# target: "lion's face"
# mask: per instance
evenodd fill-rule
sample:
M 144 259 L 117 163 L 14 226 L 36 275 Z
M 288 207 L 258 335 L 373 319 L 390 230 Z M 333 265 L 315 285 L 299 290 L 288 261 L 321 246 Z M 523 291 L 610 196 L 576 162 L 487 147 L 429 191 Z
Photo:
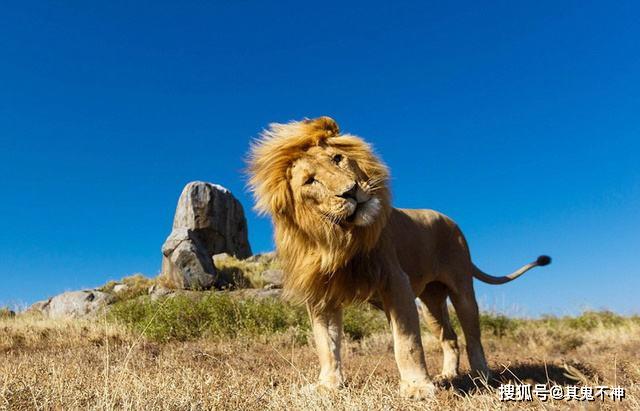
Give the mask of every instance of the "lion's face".
M 361 253 L 368 253 L 376 247 L 391 211 L 387 168 L 363 139 L 349 134 L 341 134 L 335 121 L 325 116 L 311 120 L 296 121 L 286 124 L 271 124 L 252 145 L 249 160 L 250 185 L 256 200 L 256 208 L 260 213 L 269 215 L 273 218 L 278 256 L 285 272 L 284 287 L 290 297 L 313 303 L 366 300 L 381 279 L 381 271 L 359 263 L 360 270 L 347 275 L 334 275 L 347 265 L 352 258 Z
M 292 164 L 289 182 L 297 209 L 304 208 L 304 212 L 316 213 L 321 219 L 330 224 L 337 224 L 346 227 L 352 225 L 365 227 L 373 223 L 380 213 L 381 203 L 375 192 L 375 183 L 359 166 L 356 159 L 351 158 L 346 150 L 331 146 L 329 140 L 329 144 L 311 147 L 298 159 Z
M 259 212 L 272 215 L 280 254 L 284 254 L 285 244 L 298 244 L 302 241 L 308 241 L 334 253 L 344 252 L 344 259 L 356 252 L 371 249 L 376 243 L 390 211 L 390 195 L 387 187 L 388 170 L 366 142 L 360 138 L 349 134 L 341 134 L 336 122 L 326 116 L 315 119 L 281 124 L 272 124 L 252 146 L 249 160 L 250 184 L 256 199 L 256 208 Z M 297 245 L 288 251 L 300 255 L 300 250 L 292 251 Z M 334 254 L 333 261 L 339 260 Z

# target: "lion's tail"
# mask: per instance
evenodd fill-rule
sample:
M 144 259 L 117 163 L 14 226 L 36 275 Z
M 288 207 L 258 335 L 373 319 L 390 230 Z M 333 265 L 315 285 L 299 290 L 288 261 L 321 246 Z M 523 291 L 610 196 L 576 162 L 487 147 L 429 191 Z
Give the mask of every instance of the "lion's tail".
M 505 276 L 499 277 L 493 276 L 485 273 L 476 266 L 474 264 L 473 276 L 479 280 L 489 284 L 496 285 L 503 284 L 511 281 L 517 278 L 525 273 L 531 269 L 538 266 L 545 266 L 551 263 L 551 257 L 544 255 L 538 257 L 536 261 L 525 265 L 520 268 L 512 273 Z

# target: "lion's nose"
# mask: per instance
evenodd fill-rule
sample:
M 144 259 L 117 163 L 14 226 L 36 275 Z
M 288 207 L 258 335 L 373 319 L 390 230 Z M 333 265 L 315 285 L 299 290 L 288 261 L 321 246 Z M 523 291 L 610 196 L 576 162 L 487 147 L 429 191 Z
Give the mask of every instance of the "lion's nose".
M 352 186 L 347 190 L 337 196 L 346 199 L 351 199 L 356 200 L 356 197 L 358 189 L 358 184 L 354 182 Z

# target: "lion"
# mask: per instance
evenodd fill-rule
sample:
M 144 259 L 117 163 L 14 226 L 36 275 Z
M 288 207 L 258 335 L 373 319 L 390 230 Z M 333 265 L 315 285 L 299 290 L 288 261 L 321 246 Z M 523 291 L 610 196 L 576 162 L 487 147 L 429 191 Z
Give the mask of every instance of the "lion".
M 340 388 L 344 382 L 341 366 L 342 310 L 347 304 L 368 301 L 384 310 L 392 328 L 395 358 L 400 374 L 400 395 L 415 399 L 425 399 L 435 394 L 435 387 L 426 367 L 420 331 L 416 297 L 424 304 L 423 314 L 433 335 L 439 338 L 444 355 L 440 378 L 451 378 L 459 374 L 459 353 L 456 335 L 450 322 L 446 299 L 451 298 L 465 336 L 467 355 L 472 371 L 486 377 L 489 371 L 481 341 L 478 308 L 473 286 L 473 278 L 492 284 L 501 284 L 513 280 L 532 268 L 549 264 L 551 259 L 545 255 L 504 277 L 495 277 L 483 272 L 473 264 L 465 238 L 455 222 L 441 213 L 431 210 L 396 209 L 391 206 L 388 169 L 365 141 L 354 135 L 340 133 L 337 123 L 327 116 L 284 124 L 271 124 L 251 146 L 248 161 L 249 186 L 255 197 L 255 208 L 260 214 L 270 215 L 273 221 L 277 255 L 283 266 L 285 295 L 307 306 L 320 364 L 318 387 Z

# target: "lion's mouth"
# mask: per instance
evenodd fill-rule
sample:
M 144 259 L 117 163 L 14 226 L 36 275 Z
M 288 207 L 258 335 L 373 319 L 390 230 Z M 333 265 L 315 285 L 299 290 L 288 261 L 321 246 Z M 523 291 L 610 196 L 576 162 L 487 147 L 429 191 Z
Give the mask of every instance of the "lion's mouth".
M 356 203 L 354 207 L 352 212 L 345 218 L 345 221 L 349 223 L 353 223 L 355 221 L 356 215 L 361 206 L 362 203 Z
M 345 222 L 358 226 L 367 226 L 374 222 L 380 210 L 380 201 L 375 197 L 371 197 L 366 200 L 361 202 L 357 202 L 353 200 L 348 201 L 352 204 L 352 212 L 345 218 Z

